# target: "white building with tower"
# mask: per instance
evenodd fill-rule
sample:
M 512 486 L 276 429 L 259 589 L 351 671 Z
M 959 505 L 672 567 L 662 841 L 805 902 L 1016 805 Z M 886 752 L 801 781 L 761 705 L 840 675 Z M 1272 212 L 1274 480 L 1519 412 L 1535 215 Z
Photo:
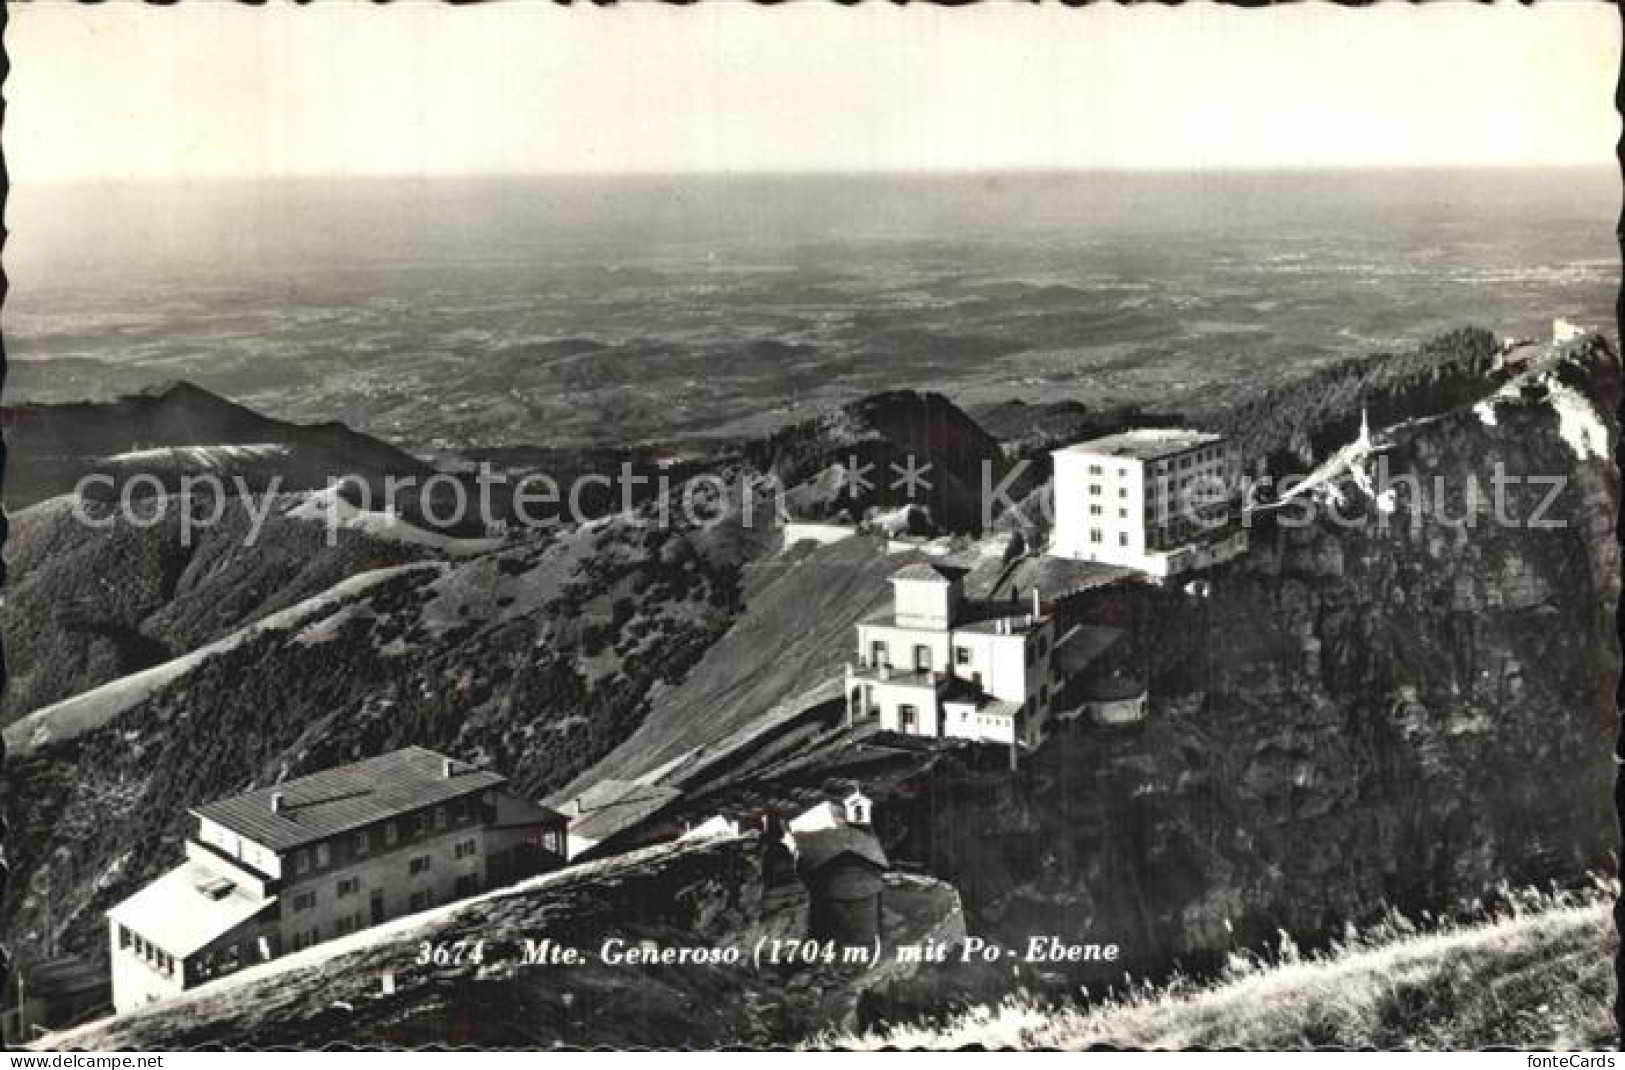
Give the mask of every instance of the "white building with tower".
M 932 562 L 909 565 L 891 577 L 895 602 L 891 610 L 857 624 L 858 660 L 846 666 L 845 691 L 849 724 L 876 717 L 882 729 L 909 736 L 982 740 L 1032 748 L 1042 742 L 1055 683 L 1050 667 L 1054 643 L 1054 621 L 1034 593 L 1031 603 L 972 603 L 963 596 L 962 570 Z
M 1080 443 L 1053 452 L 1054 528 L 1049 549 L 1051 556 L 1127 567 L 1161 578 L 1209 567 L 1240 555 L 1247 549 L 1247 532 L 1240 524 L 1237 497 L 1240 461 L 1218 434 L 1185 429 L 1140 429 Z

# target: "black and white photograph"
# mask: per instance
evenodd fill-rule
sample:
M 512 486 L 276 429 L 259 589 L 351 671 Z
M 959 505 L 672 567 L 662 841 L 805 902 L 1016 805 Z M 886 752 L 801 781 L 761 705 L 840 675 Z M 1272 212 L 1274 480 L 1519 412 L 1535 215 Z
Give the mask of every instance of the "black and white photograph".
M 3 696 L 0 1042 L 21 1053 L 357 1051 L 1049 1049 L 1599 1050 L 1616 1046 L 1620 328 L 1620 11 L 1613 3 L 745 3 L 34 3 L 4 7 Z

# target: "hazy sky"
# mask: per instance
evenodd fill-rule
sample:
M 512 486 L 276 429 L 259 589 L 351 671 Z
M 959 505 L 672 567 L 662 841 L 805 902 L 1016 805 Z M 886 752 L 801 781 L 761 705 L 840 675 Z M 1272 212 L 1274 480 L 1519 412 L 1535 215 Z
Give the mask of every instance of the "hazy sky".
M 1569 0 L 1528 7 L 1394 3 L 1356 12 L 1312 2 L 1269 11 L 1100 5 L 1085 10 L 987 3 L 967 10 L 871 3 L 855 10 L 814 3 L 778 8 L 715 1 L 692 9 L 633 3 L 610 9 L 502 4 L 460 9 L 409 0 L 382 9 L 330 0 L 309 9 L 195 2 L 164 9 L 126 2 L 90 8 L 64 2 L 12 6 L 6 33 L 11 61 L 4 145 L 14 179 L 173 178 L 258 175 L 767 170 L 925 169 L 1610 163 L 1618 125 L 1611 98 L 1619 61 L 1619 16 L 1609 4 Z

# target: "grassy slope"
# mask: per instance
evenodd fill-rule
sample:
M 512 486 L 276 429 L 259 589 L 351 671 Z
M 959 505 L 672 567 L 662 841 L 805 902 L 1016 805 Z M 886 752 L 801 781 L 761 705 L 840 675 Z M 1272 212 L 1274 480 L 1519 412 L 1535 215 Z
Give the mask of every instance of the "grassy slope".
M 726 739 L 784 702 L 816 686 L 839 679 L 843 663 L 852 658 L 853 628 L 857 620 L 889 603 L 890 591 L 885 578 L 915 558 L 909 555 L 886 555 L 874 539 L 855 538 L 809 551 L 804 558 L 792 549 L 787 558 L 757 563 L 745 611 L 680 684 L 653 695 L 650 712 L 636 731 L 569 790 L 605 777 L 641 776 L 693 749 Z
M 1553 1048 L 1591 1047 L 1615 1043 L 1613 965 L 1617 939 L 1607 898 L 1579 906 L 1558 906 L 1482 925 L 1403 937 L 1378 946 L 1364 945 L 1322 957 L 1292 961 L 1207 987 L 1175 986 L 1106 1003 L 1091 1010 L 1051 1012 L 1019 998 L 969 1012 L 940 1031 L 910 1027 L 866 1035 L 823 1037 L 819 1043 L 837 1046 L 1080 1048 L 1098 1044 L 1151 1048 L 1234 1047 L 1258 1049 L 1321 1047 L 1372 1047 L 1382 1049 L 1440 1049 L 1503 1046 Z

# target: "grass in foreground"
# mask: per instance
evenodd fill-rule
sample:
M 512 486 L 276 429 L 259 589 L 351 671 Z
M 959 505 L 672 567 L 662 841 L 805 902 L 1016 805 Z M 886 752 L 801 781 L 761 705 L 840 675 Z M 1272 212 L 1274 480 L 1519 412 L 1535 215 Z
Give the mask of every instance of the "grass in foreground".
M 1087 1009 L 1047 1007 L 1022 994 L 964 1014 L 941 1028 L 899 1026 L 861 1035 L 827 1034 L 814 1039 L 813 1047 L 957 1048 L 963 1046 L 1076 1049 L 1094 1045 L 1155 1048 L 1228 1047 L 1254 1048 L 1367 1047 L 1382 1049 L 1446 1049 L 1487 1047 L 1584 1048 L 1615 1045 L 1613 962 L 1618 942 L 1611 914 L 1618 887 L 1602 885 L 1587 895 L 1517 896 L 1506 914 L 1485 923 L 1446 926 L 1424 934 L 1403 919 L 1393 919 L 1377 933 L 1350 937 L 1322 953 L 1301 957 L 1287 938 L 1270 961 L 1236 957 L 1224 978 L 1201 985 L 1179 979 L 1163 987 L 1117 993 Z

